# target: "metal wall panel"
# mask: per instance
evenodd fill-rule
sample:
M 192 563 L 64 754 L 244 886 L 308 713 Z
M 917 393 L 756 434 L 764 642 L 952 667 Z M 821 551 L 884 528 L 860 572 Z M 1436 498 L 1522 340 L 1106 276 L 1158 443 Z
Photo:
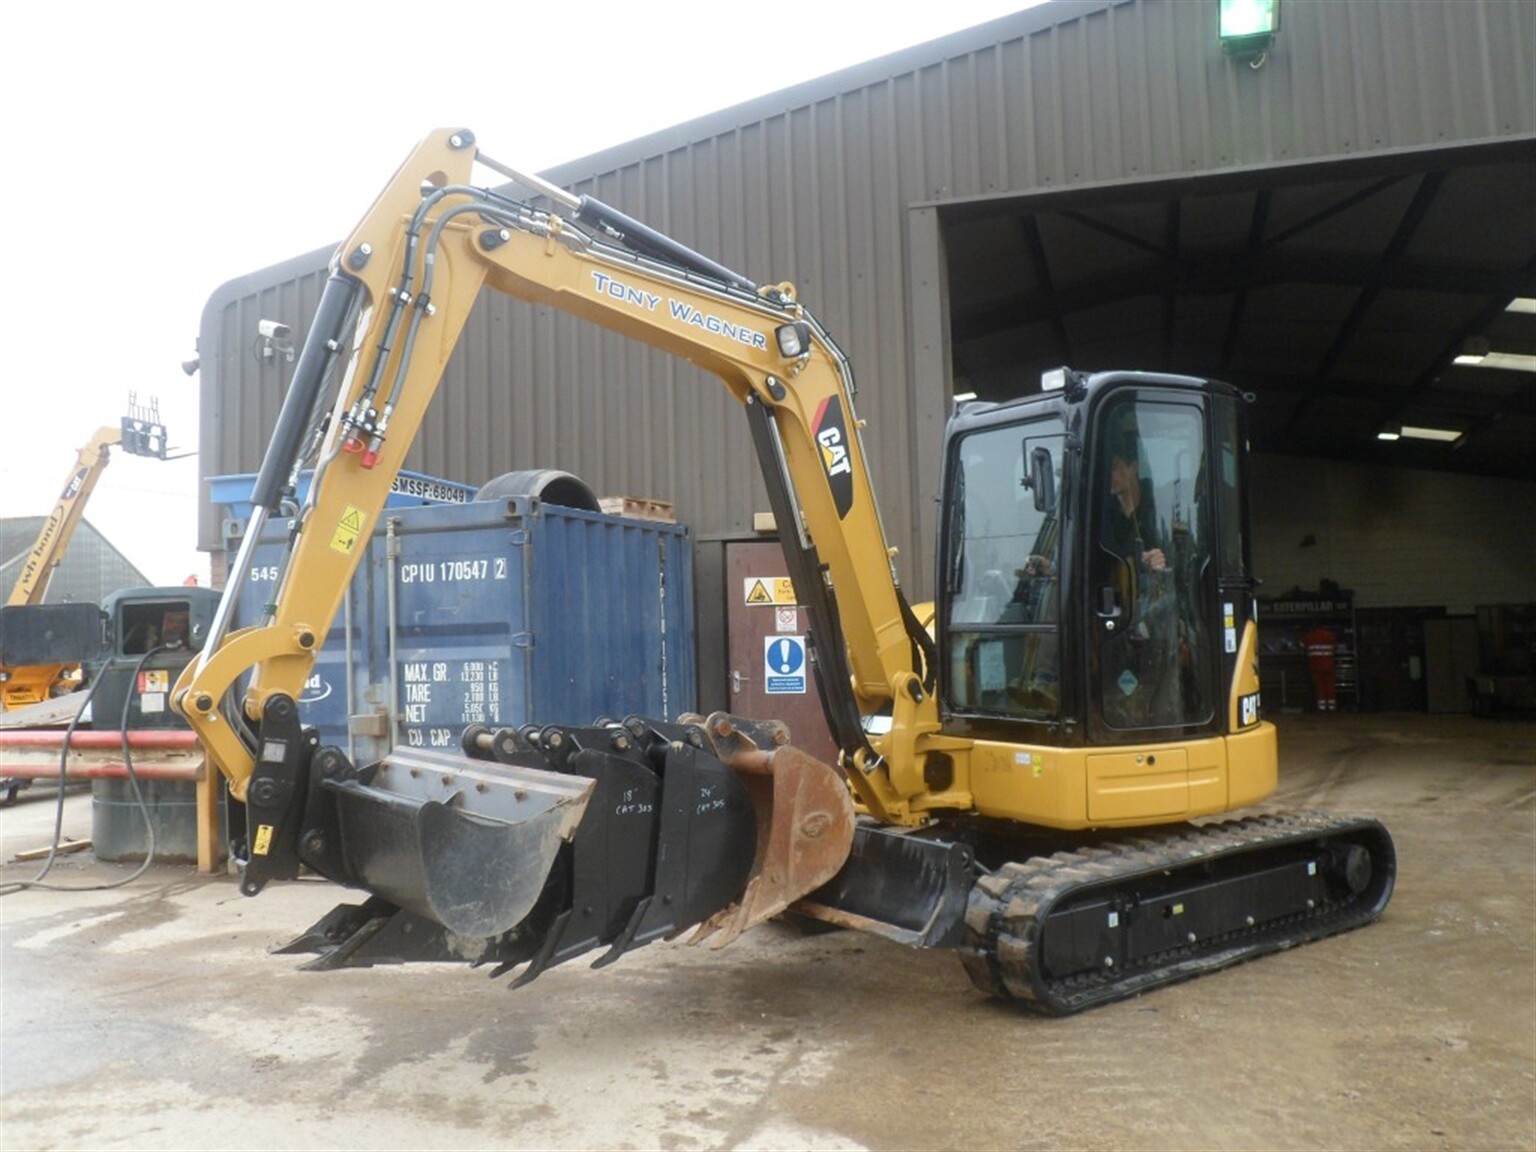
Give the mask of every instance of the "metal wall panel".
M 111 592 L 122 587 L 138 587 L 147 584 L 147 578 L 113 546 L 86 518 L 80 522 L 65 554 L 49 580 L 43 604 L 81 603 L 98 604 Z M 8 595 L 20 576 L 22 567 L 43 525 L 43 515 L 0 519 L 0 594 Z
M 887 527 L 909 586 L 928 595 L 932 484 L 916 480 L 912 461 L 937 453 L 937 420 L 951 388 L 912 347 L 909 214 L 937 203 L 1536 134 L 1531 68 L 1536 6 L 1519 0 L 1322 0 L 1284 3 L 1282 31 L 1263 68 L 1225 58 L 1217 44 L 1215 0 L 1057 0 L 1048 4 L 664 131 L 546 173 L 553 181 L 602 198 L 763 283 L 789 278 L 853 359 L 861 389 L 858 404 Z M 749 533 L 753 512 L 767 509 L 744 424 L 724 392 L 691 368 L 542 308 L 487 296 L 475 312 L 407 468 L 472 483 L 513 468 L 559 467 L 579 474 L 600 492 L 668 499 L 701 539 Z M 314 254 L 227 285 L 211 301 L 202 326 L 203 466 L 207 475 L 253 471 L 280 400 L 279 368 L 252 355 L 256 320 L 281 318 L 302 335 L 319 292 L 321 256 Z M 217 515 L 208 511 L 201 546 L 217 547 Z M 943 297 L 924 290 L 915 297 L 925 309 Z
M 1510 509 L 1529 506 L 1533 486 L 1517 480 L 1264 455 L 1253 459 L 1253 518 L 1266 529 L 1253 536 L 1254 569 L 1264 577 L 1267 592 L 1279 595 L 1292 588 L 1316 589 L 1325 578 L 1355 592 L 1355 607 L 1442 606 L 1451 614 L 1470 614 L 1479 603 L 1536 601 L 1536 535 L 1511 530 Z

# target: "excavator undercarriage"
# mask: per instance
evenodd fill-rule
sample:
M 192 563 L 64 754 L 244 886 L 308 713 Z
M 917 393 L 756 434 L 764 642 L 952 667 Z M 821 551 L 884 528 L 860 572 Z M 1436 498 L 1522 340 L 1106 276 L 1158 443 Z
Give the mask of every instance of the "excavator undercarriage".
M 1069 1014 L 1367 924 L 1379 917 L 1391 895 L 1397 869 L 1392 841 L 1378 821 L 1312 813 L 1287 813 L 1198 825 L 1112 840 L 1019 863 L 1007 863 L 981 878 L 972 890 L 965 915 L 967 943 L 961 957 L 974 985 L 990 994 L 1048 1014 Z

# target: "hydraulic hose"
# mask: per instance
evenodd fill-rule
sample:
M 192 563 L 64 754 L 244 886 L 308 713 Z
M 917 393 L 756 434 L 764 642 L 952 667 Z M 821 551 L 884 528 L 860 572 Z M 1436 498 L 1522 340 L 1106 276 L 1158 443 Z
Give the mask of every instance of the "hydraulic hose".
M 292 469 L 292 464 L 307 438 L 312 412 L 327 377 L 327 369 L 333 357 L 342 352 L 340 338 L 360 285 L 359 281 L 340 273 L 332 273 L 324 288 L 313 324 L 301 352 L 271 440 L 253 490 L 252 503 L 274 514 L 278 513 Z
M 45 879 L 56 862 L 62 838 L 63 811 L 68 781 L 67 772 L 69 755 L 73 738 L 102 678 L 99 674 L 84 692 L 82 700 L 66 730 L 62 744 L 53 836 L 48 855 L 34 879 L 0 885 L 0 897 L 31 888 L 41 888 L 53 891 L 103 891 L 125 886 L 143 875 L 153 863 L 156 846 L 153 822 L 132 762 L 128 723 L 133 695 L 132 688 L 150 658 L 168 650 L 171 646 L 162 645 L 148 649 L 137 662 L 132 672 L 119 721 L 124 766 L 136 804 L 144 821 L 147 839 L 146 859 L 130 875 L 107 883 L 75 886 L 46 883 Z

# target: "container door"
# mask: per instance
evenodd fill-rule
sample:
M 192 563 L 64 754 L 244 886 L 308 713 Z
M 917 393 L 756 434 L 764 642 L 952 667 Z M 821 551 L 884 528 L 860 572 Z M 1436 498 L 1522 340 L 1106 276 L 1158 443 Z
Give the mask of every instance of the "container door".
M 806 648 L 807 611 L 797 603 L 780 546 L 773 542 L 741 542 L 726 545 L 726 571 L 728 650 L 726 694 L 731 712 L 748 718 L 780 720 L 789 726 L 794 745 L 813 757 L 834 764 L 838 753 L 827 726 Z

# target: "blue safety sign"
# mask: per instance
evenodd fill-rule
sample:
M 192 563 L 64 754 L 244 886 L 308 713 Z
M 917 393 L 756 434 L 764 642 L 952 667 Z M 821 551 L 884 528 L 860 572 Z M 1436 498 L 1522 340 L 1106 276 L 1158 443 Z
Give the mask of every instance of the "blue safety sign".
M 807 690 L 805 637 L 793 635 L 778 635 L 764 638 L 765 691 L 770 694 L 804 694 Z

